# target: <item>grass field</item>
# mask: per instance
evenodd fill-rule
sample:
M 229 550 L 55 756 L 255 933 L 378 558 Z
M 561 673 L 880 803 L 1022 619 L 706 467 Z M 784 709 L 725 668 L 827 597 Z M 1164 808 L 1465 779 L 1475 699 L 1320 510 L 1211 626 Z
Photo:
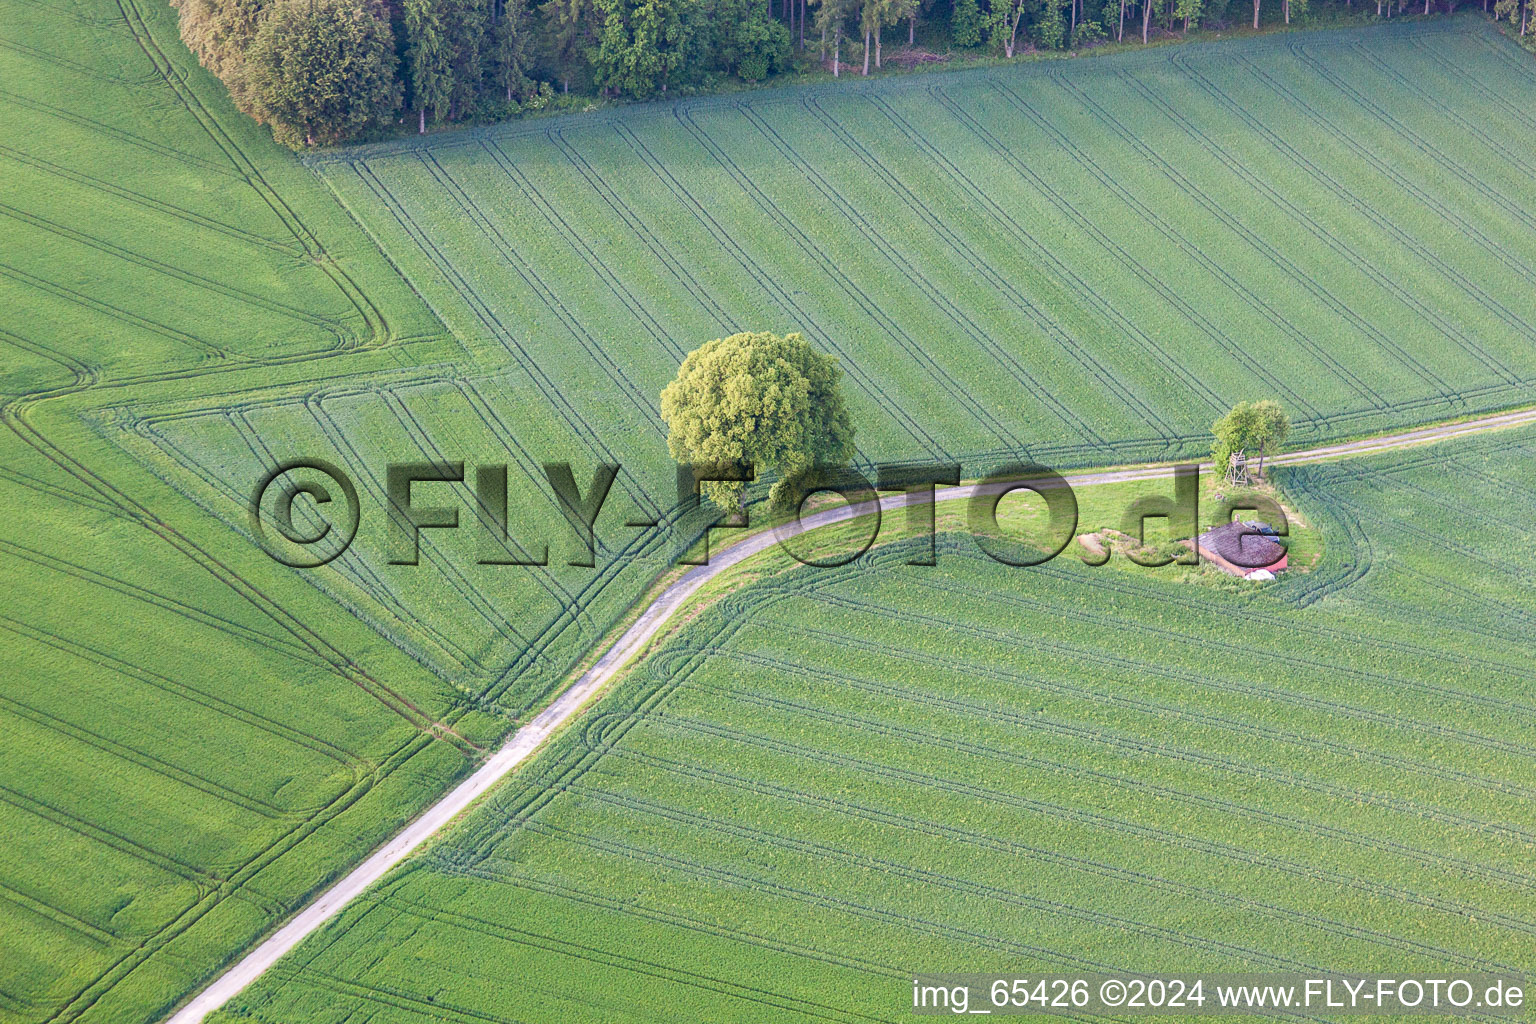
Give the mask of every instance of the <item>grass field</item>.
M 1536 125 L 1536 81 L 1526 56 L 1476 21 L 1295 37 L 606 112 L 321 155 L 305 168 L 241 116 L 177 41 L 174 13 L 156 0 L 0 1 L 0 625 L 7 657 L 0 686 L 0 1021 L 150 1021 L 421 807 L 544 702 L 670 560 L 673 476 L 655 403 L 684 352 L 733 327 L 801 331 L 843 359 L 863 459 L 957 458 L 971 474 L 1024 454 L 1061 467 L 1189 455 L 1232 400 L 1275 394 L 1292 410 L 1298 444 L 1528 402 L 1536 397 L 1535 160 L 1513 140 Z M 654 690 L 688 721 L 760 725 L 766 746 L 622 715 L 594 720 L 581 736 L 619 745 L 542 812 L 531 794 L 588 756 L 572 736 L 497 802 L 531 824 L 504 841 L 488 815 L 409 874 L 386 911 L 370 902 L 347 944 L 305 947 L 303 983 L 250 996 L 267 1020 L 367 1014 L 386 973 L 421 955 L 409 1000 L 481 970 L 455 953 L 485 942 L 483 920 L 581 939 L 583 886 L 598 907 L 633 899 L 634 915 L 605 918 L 604 971 L 659 933 L 739 960 L 771 991 L 755 951 L 804 967 L 808 950 L 834 951 L 797 984 L 849 977 L 957 938 L 912 930 L 962 884 L 945 846 L 897 904 L 861 887 L 890 881 L 841 809 L 703 777 L 690 782 L 639 756 L 679 756 L 768 785 L 818 732 L 834 739 L 824 769 L 859 780 L 886 733 L 855 742 L 844 719 L 783 718 L 789 700 L 826 715 L 859 714 L 1003 744 L 1018 721 L 974 713 L 1020 684 L 1009 652 L 1032 599 L 1094 611 L 1062 644 L 1149 659 L 1167 638 L 1145 631 L 1127 651 L 1107 610 L 1158 585 L 1055 571 L 1013 576 L 964 559 L 923 579 L 888 570 L 790 578 L 742 596 L 740 634 L 717 634 L 723 610 L 693 627 L 686 642 L 743 654 L 692 658 L 684 641 L 618 697 L 623 710 Z M 1210 758 L 1252 757 L 1315 777 L 1337 757 L 1341 791 L 1431 779 L 1436 786 L 1350 811 L 1349 829 L 1384 837 L 1414 800 L 1436 807 L 1424 855 L 1485 871 L 1444 885 L 1424 914 L 1522 899 L 1508 833 L 1459 824 L 1502 808 L 1526 749 L 1499 666 L 1524 625 L 1508 547 L 1472 550 L 1488 579 L 1444 578 L 1449 632 L 1418 636 L 1440 564 L 1424 538 L 1437 505 L 1384 538 L 1340 517 L 1323 571 L 1273 592 L 1275 637 L 1367 636 L 1348 682 L 1296 675 L 1280 686 L 1349 689 L 1452 643 L 1479 647 L 1457 689 L 1490 686 L 1460 733 L 1431 734 L 1458 758 L 1454 769 L 1396 718 L 1344 717 L 1363 759 L 1235 727 L 1253 690 L 1216 688 L 1202 719 L 1155 712 L 1202 734 Z M 544 570 L 476 566 L 473 530 L 425 536 L 419 568 L 387 565 L 382 474 L 389 461 L 435 458 L 511 464 L 510 517 L 525 548 L 552 543 Z M 364 500 L 359 542 L 328 568 L 304 574 L 275 565 L 252 544 L 244 503 L 274 460 L 328 458 L 352 473 Z M 944 705 L 908 667 L 886 695 L 806 674 L 824 662 L 871 681 L 844 636 L 880 643 L 879 602 L 909 616 L 938 612 L 973 631 Z M 710 902 L 783 858 L 811 858 L 791 889 L 832 894 L 883 937 L 851 930 L 863 952 L 844 963 L 840 935 L 791 935 L 792 916 L 768 899 L 757 938 Z M 551 460 L 622 462 L 595 569 L 567 567 L 555 503 L 537 479 Z M 1211 650 L 1191 651 L 1142 706 L 1117 702 L 1108 659 L 1048 700 L 1089 701 L 1130 743 L 1094 751 L 1103 764 L 1146 757 L 1147 715 L 1209 685 Z M 711 833 L 760 859 L 702 885 L 661 859 L 690 827 L 744 798 L 763 804 L 757 832 Z M 995 862 L 964 883 L 976 934 L 1032 945 L 1000 920 Z M 1147 764 L 1171 795 L 1209 767 L 1221 801 L 1256 781 L 1222 760 Z M 1416 861 L 1387 859 L 1367 895 L 1391 934 Z M 1156 614 L 1231 635 L 1219 598 L 1195 587 Z M 1401 519 L 1409 498 L 1358 484 L 1359 514 Z M 449 921 L 439 885 L 463 893 L 466 931 L 452 939 L 410 916 Z M 1276 951 L 1324 941 L 1305 917 L 1260 935 Z M 1447 947 L 1482 956 L 1503 920 L 1493 910 Z M 501 1015 L 604 1014 L 552 994 Z M 781 845 L 789 806 L 816 822 L 815 848 Z M 701 803 L 665 824 L 651 812 L 697 782 Z M 1032 756 L 1063 763 L 1087 735 L 1062 731 Z M 913 657 L 954 649 L 911 617 Z M 1004 771 L 955 763 L 956 780 L 995 789 Z M 745 714 L 720 687 L 738 677 L 766 701 Z M 1296 895 L 1308 915 L 1327 916 L 1331 880 Z M 494 884 L 533 836 L 523 888 Z M 545 820 L 643 853 L 564 842 Z M 1380 585 L 1390 613 L 1374 619 L 1349 596 Z M 836 637 L 787 639 L 807 613 Z M 1162 922 L 1180 935 L 1220 934 L 1217 924 Z M 1353 872 L 1358 847 L 1319 832 Z M 973 816 L 964 842 L 1009 828 Z M 1265 789 L 1274 814 L 1314 813 Z M 1306 612 L 1294 604 L 1333 585 L 1340 594 Z M 1486 487 L 1513 471 L 1492 453 Z M 635 515 L 661 518 L 658 530 L 619 526 Z M 1108 827 L 1101 842 L 1146 842 Z M 1241 820 L 1283 832 L 1287 818 Z
M 1531 970 L 1532 909 L 1530 775 L 1536 744 L 1526 672 L 1536 529 L 1517 512 L 1536 496 L 1536 437 L 1529 431 L 1407 455 L 1283 472 L 1284 482 L 1326 533 L 1326 568 L 1241 595 L 1169 579 L 1165 571 L 1089 570 L 1066 559 L 1031 571 L 1003 568 L 977 555 L 970 540 L 947 534 L 938 568 L 909 567 L 899 544 L 841 570 L 787 569 L 726 597 L 650 658 L 516 781 L 233 1003 L 220 1021 L 904 1020 L 913 970 L 1032 973 L 1084 970 Z

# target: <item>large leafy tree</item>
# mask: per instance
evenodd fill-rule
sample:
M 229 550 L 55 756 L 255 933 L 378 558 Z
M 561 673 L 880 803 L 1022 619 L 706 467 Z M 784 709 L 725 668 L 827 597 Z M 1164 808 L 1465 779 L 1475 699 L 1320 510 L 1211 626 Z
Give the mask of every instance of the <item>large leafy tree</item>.
M 682 464 L 769 467 L 781 475 L 770 494 L 771 503 L 780 508 L 793 497 L 795 476 L 818 466 L 844 466 L 853 455 L 853 427 L 839 389 L 841 371 L 834 358 L 817 353 L 798 332 L 781 337 L 770 332 L 747 332 L 708 342 L 686 358 L 673 382 L 661 394 L 661 413 L 668 426 L 668 451 Z M 728 512 L 739 507 L 745 485 L 732 482 L 704 483 L 704 494 Z
M 272 124 L 275 139 L 294 148 L 342 141 L 376 120 L 389 116 L 396 104 L 394 39 L 389 25 L 358 0 L 277 0 L 260 18 L 259 28 L 245 59 L 253 109 L 259 118 Z
M 172 6 L 180 10 L 179 26 L 182 38 L 202 64 L 225 82 L 237 107 L 247 114 L 255 113 L 245 66 L 246 54 L 256 37 L 265 0 L 172 0 Z

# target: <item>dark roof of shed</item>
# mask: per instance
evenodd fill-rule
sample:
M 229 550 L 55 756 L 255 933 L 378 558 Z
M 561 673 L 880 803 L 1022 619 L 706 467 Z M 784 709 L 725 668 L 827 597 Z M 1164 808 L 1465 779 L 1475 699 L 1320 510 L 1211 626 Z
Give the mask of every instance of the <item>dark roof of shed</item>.
M 1210 530 L 1199 538 L 1199 546 L 1242 568 L 1260 568 L 1272 565 L 1286 555 L 1286 549 L 1274 540 L 1274 530 L 1266 524 L 1254 521 L 1230 523 Z

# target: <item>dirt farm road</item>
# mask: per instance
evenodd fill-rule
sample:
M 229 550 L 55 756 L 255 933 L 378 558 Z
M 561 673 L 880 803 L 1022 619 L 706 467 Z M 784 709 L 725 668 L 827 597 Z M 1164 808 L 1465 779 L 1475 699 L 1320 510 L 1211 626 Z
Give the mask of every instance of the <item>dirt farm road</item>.
M 689 570 L 652 601 L 606 653 L 534 719 L 520 729 L 480 767 L 228 969 L 169 1018 L 168 1024 L 198 1024 L 262 975 L 272 965 L 496 785 L 572 718 L 629 664 L 702 586 L 744 561 L 776 545 L 779 539 L 872 513 L 874 501 L 854 506 L 845 505 L 808 515 L 799 524 L 754 533 L 711 555 L 710 563 Z M 1288 453 L 1271 458 L 1269 465 L 1297 465 L 1372 454 L 1536 423 L 1536 407 Z M 1159 479 L 1171 474 L 1171 464 L 1065 474 L 1068 484 L 1080 486 Z M 935 502 L 959 500 L 1007 486 L 965 484 L 937 489 Z M 878 500 L 882 513 L 907 506 L 909 495 L 897 492 Z

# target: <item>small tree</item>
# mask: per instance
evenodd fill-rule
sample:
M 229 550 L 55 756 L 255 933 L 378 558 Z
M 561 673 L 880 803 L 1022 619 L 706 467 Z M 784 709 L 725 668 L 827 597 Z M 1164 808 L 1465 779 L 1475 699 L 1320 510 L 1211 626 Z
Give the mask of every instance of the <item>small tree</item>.
M 1285 442 L 1290 430 L 1290 421 L 1280 404 L 1273 400 L 1262 400 L 1251 405 L 1254 422 L 1254 434 L 1252 443 L 1260 458 L 1258 474 L 1262 479 L 1264 475 L 1264 463 L 1266 458 L 1277 451 Z
M 815 21 L 822 38 L 823 58 L 827 33 L 831 30 L 833 37 L 833 76 L 838 77 L 840 73 L 840 53 L 841 39 L 847 20 L 860 9 L 858 0 L 813 0 L 817 9 Z
M 681 0 L 595 0 L 604 17 L 598 47 L 591 56 L 595 85 L 642 100 L 664 90 L 678 77 L 689 41 Z
M 1240 451 L 1255 453 L 1259 456 L 1258 476 L 1263 477 L 1265 459 L 1283 444 L 1289 432 L 1290 422 L 1282 407 L 1275 400 L 1263 400 L 1256 402 L 1240 402 L 1214 423 L 1212 428 L 1216 442 L 1213 449 L 1213 461 L 1218 471 L 1224 471 L 1234 454 Z
M 1252 402 L 1240 402 L 1212 425 L 1215 443 L 1211 457 L 1217 472 L 1225 472 L 1231 461 L 1233 455 L 1245 450 L 1253 434 Z
M 486 55 L 486 76 L 505 92 L 505 100 L 509 105 L 535 86 L 528 76 L 529 16 L 526 0 L 504 0 L 494 10 L 495 14 Z
M 1068 28 L 1067 17 L 1063 9 L 1063 0 L 1044 0 L 1040 4 L 1034 23 L 1031 28 L 1031 35 L 1040 48 L 1050 50 L 1060 49 L 1068 39 L 1067 34 Z
M 1006 57 L 1012 58 L 1015 53 L 1019 29 L 1026 12 L 1026 0 L 991 0 L 983 22 L 984 32 L 988 42 L 994 49 L 1001 49 Z
M 709 12 L 712 31 L 708 49 L 712 51 L 714 66 L 719 70 L 734 74 L 746 81 L 759 81 L 788 67 L 792 59 L 792 37 L 787 27 L 771 16 L 760 0 L 716 0 Z
M 668 427 L 668 452 L 681 463 L 768 467 L 778 471 L 781 478 L 769 495 L 774 508 L 786 506 L 794 492 L 793 477 L 817 466 L 842 466 L 853 456 L 853 427 L 839 389 L 841 371 L 834 358 L 818 354 L 798 332 L 782 337 L 766 332 L 746 332 L 708 342 L 685 359 L 675 379 L 661 394 L 661 414 Z M 741 506 L 744 484 L 734 482 L 705 482 L 704 495 L 727 512 Z
M 403 17 L 407 39 L 406 63 L 410 89 L 410 104 L 418 111 L 418 132 L 424 133 L 429 119 L 436 121 L 443 114 L 451 98 L 453 83 L 449 49 L 439 9 L 434 0 L 404 0 Z
M 981 42 L 982 18 L 977 0 L 955 0 L 951 17 L 951 38 L 954 45 L 967 48 L 976 46 Z

